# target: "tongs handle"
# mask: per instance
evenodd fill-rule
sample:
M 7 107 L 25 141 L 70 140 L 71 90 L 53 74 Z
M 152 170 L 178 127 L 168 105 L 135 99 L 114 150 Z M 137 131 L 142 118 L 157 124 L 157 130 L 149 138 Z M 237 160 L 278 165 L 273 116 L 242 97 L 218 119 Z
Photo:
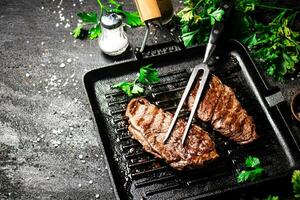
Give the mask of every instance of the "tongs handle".
M 231 14 L 231 12 L 233 8 L 233 2 L 231 1 L 222 1 L 219 8 L 224 10 L 224 14 L 221 21 L 217 21 L 212 28 L 209 39 L 206 49 L 204 58 L 203 62 L 206 64 L 213 53 L 215 49 L 216 45 L 220 38 L 221 34 L 222 33 L 227 22 Z

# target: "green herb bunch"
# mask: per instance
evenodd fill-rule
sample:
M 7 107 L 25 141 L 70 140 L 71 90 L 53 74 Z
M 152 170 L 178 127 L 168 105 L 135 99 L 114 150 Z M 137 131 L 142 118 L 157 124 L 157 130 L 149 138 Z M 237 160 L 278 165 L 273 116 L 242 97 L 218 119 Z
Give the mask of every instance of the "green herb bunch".
M 250 13 L 254 12 L 257 7 L 263 6 L 263 8 L 268 8 L 272 9 L 273 7 L 259 4 L 257 0 L 251 3 L 252 6 L 247 7 L 248 4 L 238 7 L 239 11 L 238 11 L 241 21 L 238 23 L 241 24 L 240 29 L 242 33 L 239 38 L 242 42 L 248 46 L 255 59 L 259 61 L 268 75 L 280 81 L 284 80 L 284 75 L 293 73 L 296 69 L 296 65 L 300 60 L 300 34 L 297 32 L 291 29 L 295 18 L 298 12 L 293 12 L 285 8 L 275 7 L 273 9 L 281 10 L 277 16 L 268 24 L 263 24 L 252 18 Z
M 112 86 L 113 88 L 117 88 L 119 89 L 129 96 L 129 97 L 142 95 L 145 91 L 143 85 L 147 85 L 156 83 L 160 81 L 158 70 L 157 70 L 151 67 L 154 65 L 150 64 L 149 65 L 141 67 L 138 74 L 137 75 L 136 79 L 132 82 L 120 82 Z
M 230 21 L 230 34 L 231 38 L 233 35 L 249 47 L 254 58 L 260 62 L 268 75 L 278 80 L 282 81 L 286 75 L 296 71 L 296 67 L 300 60 L 300 37 L 299 33 L 291 29 L 293 25 L 295 17 L 299 12 L 294 11 L 291 9 L 279 7 L 276 2 L 267 4 L 260 0 L 235 0 L 235 9 Z M 195 44 L 207 43 L 209 34 L 213 24 L 221 19 L 224 12 L 218 8 L 221 0 L 184 0 L 184 7 L 177 15 L 179 19 L 181 27 L 181 33 L 185 46 L 189 47 Z M 267 9 L 273 12 L 276 11 L 277 15 L 271 22 L 264 24 L 258 21 L 255 17 L 255 12 L 258 8 L 263 9 Z
M 72 34 L 75 38 L 77 38 L 81 36 L 83 32 L 83 28 L 88 28 L 88 36 L 90 39 L 94 39 L 101 35 L 102 30 L 101 32 L 100 20 L 103 14 L 113 12 L 119 14 L 123 16 L 125 21 L 129 26 L 134 27 L 140 26 L 144 24 L 141 20 L 137 11 L 132 12 L 124 11 L 121 4 L 119 3 L 115 0 L 108 0 L 109 6 L 103 3 L 102 2 L 101 0 L 97 0 L 97 1 L 99 8 L 99 15 L 95 12 L 94 11 L 90 12 L 81 12 L 76 15 L 81 19 L 81 21 L 73 31 Z
M 224 13 L 224 10 L 218 8 L 220 1 L 218 0 L 184 0 L 184 8 L 176 15 L 180 18 L 182 38 L 185 46 L 191 46 L 196 43 L 204 43 L 208 41 L 208 35 L 213 24 L 217 21 L 221 20 Z
M 238 174 L 237 178 L 237 182 L 240 183 L 248 181 L 254 181 L 260 179 L 264 171 L 264 170 L 261 166 L 259 158 L 250 156 L 246 158 L 245 163 L 246 170 L 243 170 Z

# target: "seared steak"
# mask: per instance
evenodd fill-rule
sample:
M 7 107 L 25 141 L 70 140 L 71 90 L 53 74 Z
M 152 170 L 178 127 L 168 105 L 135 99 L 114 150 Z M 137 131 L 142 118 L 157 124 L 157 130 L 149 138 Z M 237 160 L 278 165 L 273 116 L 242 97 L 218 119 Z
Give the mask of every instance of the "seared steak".
M 223 84 L 218 77 L 212 76 L 209 86 L 198 108 L 197 113 L 197 117 L 203 121 L 210 122 L 213 128 L 225 136 L 240 144 L 245 144 L 250 143 L 255 140 L 258 136 L 255 129 L 256 129 L 252 119 L 242 107 L 240 103 L 237 99 L 233 90 L 229 87 Z M 191 111 L 193 105 L 199 84 L 196 84 L 189 97 L 188 102 L 188 106 Z
M 170 112 L 166 112 L 152 104 L 147 100 L 143 98 L 137 98 L 131 100 L 127 107 L 126 114 L 129 120 L 129 131 L 134 139 L 138 140 L 143 146 L 145 150 L 159 158 L 164 159 L 172 167 L 178 170 L 181 170 L 185 168 L 190 168 L 202 166 L 208 161 L 216 159 L 218 155 L 215 148 L 215 144 L 206 132 L 196 125 L 192 125 L 188 137 L 184 146 L 181 144 L 181 140 L 186 124 L 186 122 L 182 119 L 178 119 L 175 127 L 167 143 L 163 143 L 164 138 L 172 120 L 173 116 Z

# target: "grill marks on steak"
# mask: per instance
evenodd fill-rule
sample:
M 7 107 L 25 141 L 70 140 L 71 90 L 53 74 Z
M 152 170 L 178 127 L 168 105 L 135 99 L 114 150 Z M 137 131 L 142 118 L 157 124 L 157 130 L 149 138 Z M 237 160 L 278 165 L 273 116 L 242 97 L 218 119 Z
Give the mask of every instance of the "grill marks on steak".
M 210 122 L 213 128 L 225 136 L 240 144 L 246 144 L 251 142 L 257 138 L 257 134 L 255 130 L 255 126 L 251 117 L 247 113 L 245 109 L 243 109 L 234 92 L 231 88 L 223 84 L 218 77 L 212 76 L 208 89 L 201 102 L 197 111 L 197 117 L 203 121 Z M 188 106 L 191 111 L 193 105 L 199 84 L 197 84 L 190 94 L 188 101 Z
M 165 160 L 172 167 L 178 170 L 183 170 L 181 169 L 203 166 L 208 161 L 216 159 L 218 155 L 215 148 L 215 144 L 206 132 L 196 125 L 192 125 L 188 137 L 184 146 L 181 144 L 181 140 L 186 124 L 186 122 L 182 119 L 178 119 L 178 120 L 170 138 L 166 144 L 163 143 L 165 135 L 171 123 L 173 116 L 170 112 L 166 112 L 152 104 L 147 100 L 143 98 L 137 98 L 131 100 L 127 107 L 126 115 L 129 119 L 129 131 L 134 139 L 138 140 L 143 146 L 146 151 L 153 154 L 157 157 Z

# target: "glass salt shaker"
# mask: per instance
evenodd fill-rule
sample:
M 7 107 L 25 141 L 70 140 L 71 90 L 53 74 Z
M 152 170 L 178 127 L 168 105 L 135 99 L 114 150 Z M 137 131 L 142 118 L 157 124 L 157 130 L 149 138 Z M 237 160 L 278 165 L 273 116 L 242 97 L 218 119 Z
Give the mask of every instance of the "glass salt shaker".
M 100 48 L 103 52 L 104 53 L 111 56 L 114 56 L 122 54 L 127 48 L 129 44 L 129 42 L 123 26 L 122 17 L 114 13 L 110 13 L 102 16 L 101 21 L 102 34 L 99 38 L 98 43 L 100 47 Z

